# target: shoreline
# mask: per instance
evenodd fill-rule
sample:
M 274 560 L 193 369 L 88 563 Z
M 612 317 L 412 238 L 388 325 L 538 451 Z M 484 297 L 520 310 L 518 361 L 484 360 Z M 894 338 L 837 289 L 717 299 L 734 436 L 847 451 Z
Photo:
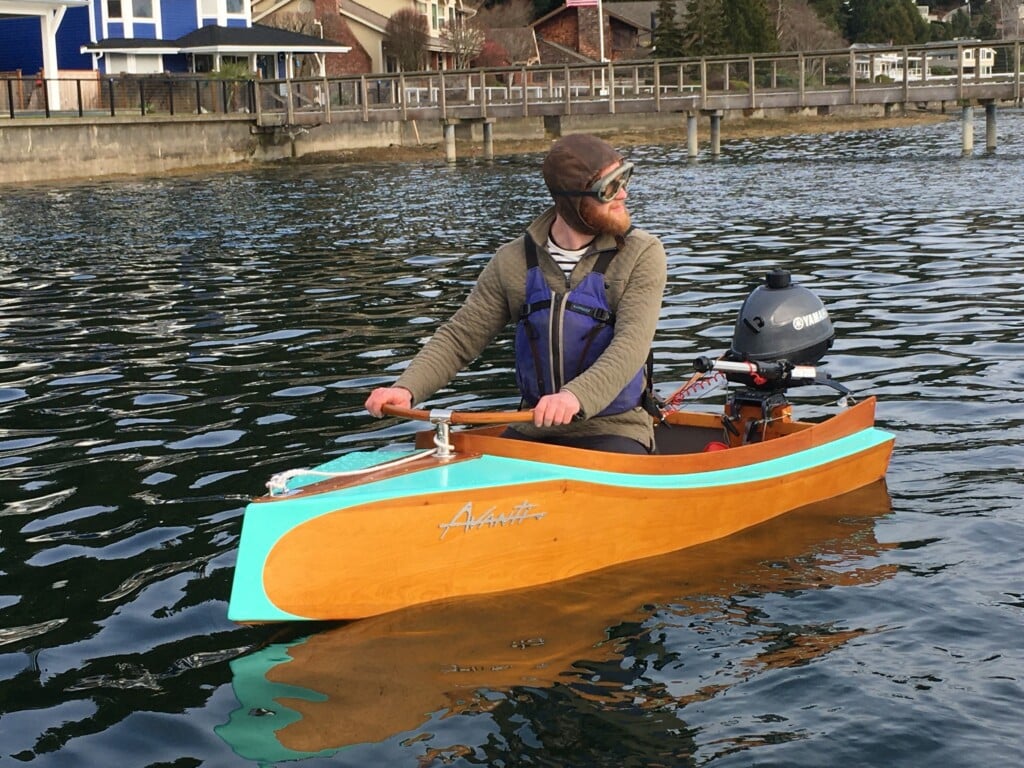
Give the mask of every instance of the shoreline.
M 20 172 L 5 178 L 3 164 L 0 160 L 0 188 L 32 186 L 61 187 L 144 178 L 172 178 L 196 175 L 241 172 L 261 169 L 339 164 L 416 163 L 447 163 L 444 143 L 434 132 L 429 140 L 421 142 L 416 131 L 417 143 L 395 143 L 306 152 L 294 157 L 286 156 L 257 160 L 250 156 L 233 162 L 225 158 L 209 162 L 180 162 L 181 149 L 177 156 L 165 145 L 158 158 L 175 157 L 174 165 L 162 167 L 146 167 L 146 158 L 125 152 L 130 170 L 113 171 L 108 165 L 100 171 L 67 172 L 52 174 L 52 164 L 46 163 L 47 172 Z M 740 113 L 732 113 L 722 121 L 720 137 L 723 143 L 783 136 L 806 136 L 861 131 L 884 131 L 945 122 L 956 119 L 952 113 L 922 110 L 889 116 L 846 112 L 823 116 L 803 114 L 746 117 Z M 668 126 L 667 122 L 620 127 L 624 122 L 570 130 L 564 133 L 589 132 L 602 137 L 614 146 L 625 148 L 637 145 L 686 146 L 686 124 L 680 119 Z M 533 130 L 525 136 L 512 133 L 494 137 L 493 158 L 545 153 L 557 137 Z M 482 140 L 456 138 L 456 162 L 485 161 Z M 706 153 L 711 129 L 705 124 L 698 127 L 701 154 Z M 90 151 L 95 151 L 96 136 L 90 136 Z M 228 138 L 222 140 L 230 146 Z
M 720 133 L 722 142 L 796 135 L 814 135 L 872 130 L 887 130 L 945 122 L 956 118 L 953 114 L 923 111 L 898 116 L 844 115 L 817 116 L 797 115 L 789 117 L 723 119 Z M 393 144 L 386 147 L 372 147 L 307 153 L 299 157 L 275 161 L 279 164 L 303 165 L 310 164 L 444 161 L 444 145 L 439 141 L 414 146 Z M 591 132 L 620 147 L 648 144 L 662 145 L 686 143 L 685 125 L 681 124 L 676 129 L 646 127 L 641 130 L 595 130 Z M 524 139 L 509 139 L 495 138 L 493 143 L 494 157 L 546 152 L 556 137 Z M 482 142 L 458 139 L 456 143 L 458 161 L 483 158 Z M 709 133 L 706 127 L 698 132 L 698 140 L 703 144 L 709 141 Z

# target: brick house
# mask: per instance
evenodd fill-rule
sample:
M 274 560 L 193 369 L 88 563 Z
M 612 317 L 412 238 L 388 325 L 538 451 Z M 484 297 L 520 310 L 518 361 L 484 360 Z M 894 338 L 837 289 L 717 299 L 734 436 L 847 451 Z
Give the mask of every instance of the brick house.
M 597 6 L 569 6 L 563 5 L 533 22 L 532 26 L 536 35 L 542 64 L 561 64 L 599 61 L 601 55 Z M 601 4 L 604 26 L 604 56 L 607 61 L 622 61 L 649 58 L 652 50 L 652 32 L 656 24 L 657 2 L 616 2 Z M 686 2 L 677 2 L 677 18 L 681 18 Z
M 353 32 L 339 10 L 339 0 L 293 0 L 286 2 L 279 0 L 252 0 L 252 18 L 254 22 L 287 29 L 336 41 L 351 48 L 345 55 L 326 55 L 325 68 L 327 76 L 362 74 L 373 71 L 373 59 L 360 40 Z

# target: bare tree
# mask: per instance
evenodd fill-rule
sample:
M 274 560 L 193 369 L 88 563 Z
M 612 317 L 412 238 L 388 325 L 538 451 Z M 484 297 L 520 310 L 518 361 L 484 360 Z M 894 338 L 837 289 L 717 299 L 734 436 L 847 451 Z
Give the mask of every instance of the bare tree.
M 266 20 L 267 26 L 312 36 L 317 34 L 317 21 L 313 13 L 309 12 L 305 13 L 279 11 L 268 16 Z
M 530 27 L 534 12 L 534 6 L 531 0 L 509 0 L 507 2 L 488 7 L 482 5 L 474 18 L 475 23 L 485 34 L 486 42 L 478 58 L 477 64 L 481 66 L 505 66 L 515 64 L 528 64 L 537 61 L 536 40 Z
M 847 43 L 836 29 L 825 22 L 805 0 L 776 0 L 777 5 L 775 9 L 776 31 L 780 50 L 786 51 L 838 49 L 847 47 Z
M 475 18 L 466 19 L 462 17 L 457 17 L 454 23 L 447 26 L 441 38 L 446 47 L 453 53 L 455 69 L 466 69 L 471 66 L 471 62 L 478 56 L 483 48 L 486 37 L 486 33 L 479 25 Z
M 497 4 L 490 8 L 484 7 L 479 8 L 474 19 L 481 29 L 487 30 L 502 28 L 528 27 L 533 19 L 533 3 L 529 0 L 509 0 L 505 3 Z
M 997 0 L 994 4 L 1002 39 L 1018 39 L 1024 31 L 1024 21 L 1021 17 L 1022 10 L 1020 6 L 1020 0 Z
M 425 15 L 410 8 L 405 8 L 396 12 L 388 19 L 385 29 L 385 40 L 389 53 L 397 59 L 399 67 L 403 72 L 420 71 L 426 68 L 427 48 L 429 37 L 428 19 Z
M 530 65 L 539 61 L 536 39 L 532 29 L 528 27 L 515 27 L 513 28 L 498 28 L 490 29 L 487 34 L 487 41 L 492 44 L 494 48 L 503 52 L 506 60 L 495 66 L 512 65 Z
M 774 13 L 779 50 L 785 51 L 832 50 L 846 48 L 848 44 L 837 29 L 821 18 L 806 0 L 775 0 Z M 811 57 L 806 60 L 804 74 L 807 81 L 815 81 L 821 77 L 822 60 Z
M 266 22 L 267 26 L 307 35 L 316 36 L 318 32 L 315 15 L 311 13 L 304 13 L 279 11 L 267 17 Z M 295 75 L 299 78 L 313 77 L 314 73 L 314 57 L 310 56 L 298 56 L 299 65 Z

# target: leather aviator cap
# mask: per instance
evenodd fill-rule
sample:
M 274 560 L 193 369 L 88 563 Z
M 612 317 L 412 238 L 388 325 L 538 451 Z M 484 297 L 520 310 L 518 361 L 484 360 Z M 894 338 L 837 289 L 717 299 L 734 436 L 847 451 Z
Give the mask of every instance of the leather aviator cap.
M 579 195 L 565 195 L 558 192 L 582 192 L 588 189 L 600 172 L 610 164 L 622 161 L 622 156 L 602 139 L 586 134 L 572 134 L 556 141 L 543 162 L 542 168 L 543 178 L 554 200 L 557 212 L 573 229 L 585 234 L 596 235 L 596 231 L 583 220 L 579 212 L 583 197 Z

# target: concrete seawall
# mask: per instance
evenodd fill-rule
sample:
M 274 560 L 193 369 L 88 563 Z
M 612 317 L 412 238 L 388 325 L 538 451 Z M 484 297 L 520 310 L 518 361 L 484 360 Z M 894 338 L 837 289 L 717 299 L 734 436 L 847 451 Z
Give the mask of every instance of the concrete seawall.
M 315 151 L 367 147 L 382 147 L 405 143 L 405 135 L 413 132 L 400 123 L 329 125 L 313 128 L 293 139 L 254 134 L 251 116 L 222 116 L 171 118 L 63 118 L 0 122 L 0 183 L 17 183 L 83 179 L 122 175 L 158 175 L 166 172 L 281 160 Z
M 81 118 L 27 119 L 0 121 L 0 184 L 79 180 L 125 175 L 158 175 L 169 172 L 280 161 L 317 153 L 444 143 L 443 126 L 437 121 L 402 121 L 326 124 L 287 134 L 256 133 L 250 115 L 218 115 L 193 117 Z M 681 142 L 686 140 L 686 115 L 673 113 L 560 117 L 557 126 L 543 116 L 500 120 L 493 124 L 493 137 L 498 146 L 502 140 L 544 139 L 562 132 L 589 131 L 599 133 L 657 131 L 677 131 Z M 844 114 L 860 117 L 882 115 L 878 107 L 843 109 Z M 462 125 L 457 138 L 478 141 L 479 126 Z M 726 120 L 755 120 L 769 116 L 761 113 L 750 115 L 739 111 L 726 114 Z M 812 111 L 807 119 L 819 119 L 818 113 Z M 444 149 L 438 149 L 438 159 L 444 159 Z

